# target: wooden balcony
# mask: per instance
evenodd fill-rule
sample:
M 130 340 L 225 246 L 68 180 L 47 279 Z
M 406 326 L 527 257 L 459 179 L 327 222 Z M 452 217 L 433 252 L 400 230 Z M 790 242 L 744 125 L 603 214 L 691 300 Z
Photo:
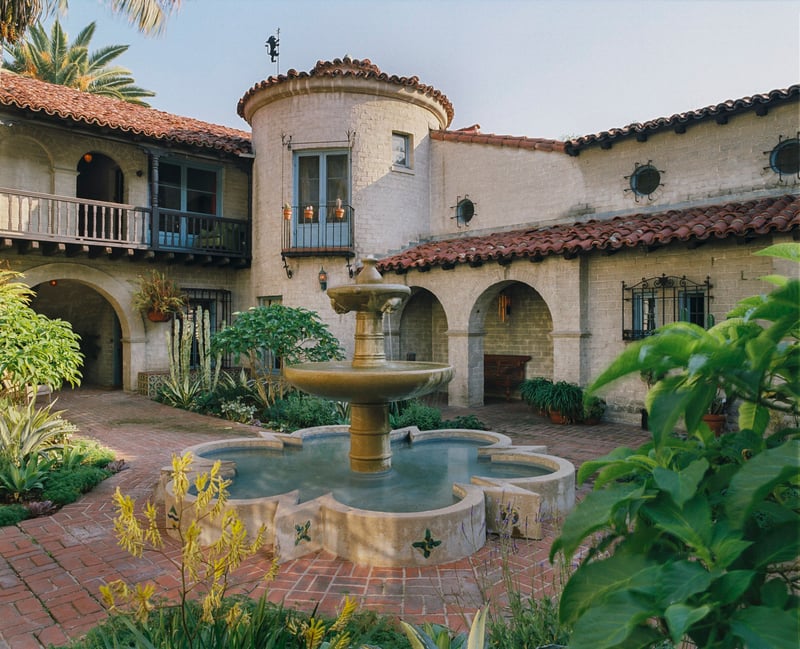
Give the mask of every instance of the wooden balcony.
M 241 220 L 129 205 L 0 188 L 0 251 L 12 250 L 20 254 L 39 253 L 48 256 L 56 255 L 119 258 L 134 260 L 156 260 L 189 264 L 249 266 L 251 255 L 249 222 Z

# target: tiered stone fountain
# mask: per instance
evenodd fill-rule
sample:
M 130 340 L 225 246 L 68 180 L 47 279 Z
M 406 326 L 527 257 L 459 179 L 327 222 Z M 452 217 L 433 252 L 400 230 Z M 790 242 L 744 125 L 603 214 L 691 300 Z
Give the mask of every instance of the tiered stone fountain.
M 352 361 L 316 362 L 285 366 L 285 380 L 305 392 L 351 403 L 351 426 L 312 428 L 286 435 L 264 431 L 261 439 L 247 438 L 212 442 L 187 449 L 197 457 L 196 470 L 215 459 L 223 459 L 233 480 L 229 505 L 236 508 L 251 533 L 264 524 L 267 538 L 283 561 L 324 549 L 356 563 L 378 566 L 420 566 L 454 561 L 472 554 L 485 544 L 487 532 L 499 532 L 539 539 L 542 518 L 567 512 L 574 504 L 574 467 L 563 459 L 548 455 L 543 446 L 512 446 L 509 437 L 493 432 L 457 429 L 418 432 L 417 428 L 390 431 L 389 402 L 423 396 L 444 387 L 452 379 L 453 369 L 446 364 L 387 360 L 384 349 L 383 314 L 397 310 L 410 295 L 408 286 L 383 283 L 374 259 L 367 258 L 355 284 L 328 289 L 332 305 L 338 313 L 356 313 L 355 349 Z M 341 438 L 349 438 L 349 472 L 345 458 L 334 460 Z M 219 535 L 219 529 L 205 527 L 202 542 L 213 542 Z M 174 504 L 170 483 L 165 485 L 166 511 Z M 392 447 L 397 444 L 397 468 L 392 465 Z M 462 476 L 448 481 L 441 478 L 456 474 Z M 237 482 L 242 486 L 242 495 L 236 495 Z

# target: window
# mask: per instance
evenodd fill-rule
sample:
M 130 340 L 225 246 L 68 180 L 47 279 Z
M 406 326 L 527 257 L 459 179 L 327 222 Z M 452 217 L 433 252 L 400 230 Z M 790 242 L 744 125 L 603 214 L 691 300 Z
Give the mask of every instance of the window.
M 800 138 L 795 137 L 788 139 L 781 139 L 778 144 L 774 147 L 770 153 L 770 168 L 781 176 L 788 175 L 800 175 Z
M 713 317 L 710 312 L 711 288 L 709 277 L 702 283 L 693 282 L 685 277 L 663 276 L 643 279 L 639 283 L 630 286 L 623 282 L 622 287 L 622 336 L 623 340 L 638 340 L 650 335 L 659 327 L 669 323 L 679 321 L 690 322 L 702 327 L 710 326 L 713 322 Z
M 646 197 L 651 200 L 655 198 L 654 194 L 659 187 L 662 186 L 661 177 L 662 171 L 658 169 L 649 162 L 645 164 L 635 163 L 635 169 L 631 175 L 625 177 L 629 182 L 630 189 L 625 191 L 632 191 L 637 201 L 641 198 Z
M 394 167 L 398 167 L 408 169 L 412 168 L 411 151 L 411 136 L 408 134 L 392 132 L 392 163 Z
M 218 215 L 219 174 L 216 169 L 191 166 L 184 163 L 162 161 L 159 166 L 159 206 L 166 209 L 210 215 Z
M 298 218 L 294 220 L 294 231 L 293 246 L 302 248 L 319 247 L 337 248 L 350 246 L 351 230 L 350 226 L 351 210 L 349 206 L 350 200 L 350 164 L 348 152 L 344 149 L 324 152 L 298 152 L 295 158 L 295 173 L 296 203 L 298 207 Z

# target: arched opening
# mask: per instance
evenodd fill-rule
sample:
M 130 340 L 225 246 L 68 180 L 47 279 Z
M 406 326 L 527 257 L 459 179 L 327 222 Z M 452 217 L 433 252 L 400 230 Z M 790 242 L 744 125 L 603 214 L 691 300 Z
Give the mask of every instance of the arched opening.
M 34 287 L 37 296 L 31 301 L 31 306 L 34 310 L 51 318 L 59 318 L 70 323 L 74 331 L 81 336 L 81 351 L 84 355 L 84 365 L 82 369 L 82 385 L 109 388 L 121 388 L 123 383 L 122 338 L 120 322 L 111 304 L 100 294 L 78 281 L 66 279 L 54 279 Z
M 552 333 L 553 325 L 551 313 L 545 301 L 537 291 L 527 284 L 515 281 L 498 283 L 488 288 L 477 302 L 484 317 L 482 323 L 473 323 L 484 331 L 483 342 L 484 372 L 484 400 L 514 397 L 519 380 L 536 376 L 553 377 L 554 367 Z M 505 376 L 508 371 L 514 372 L 512 377 Z M 478 368 L 470 367 L 470 373 Z M 491 358 L 492 364 L 486 361 Z
M 82 155 L 77 165 L 76 198 L 109 203 L 122 203 L 124 195 L 124 176 L 120 167 L 113 159 L 101 153 L 90 151 Z M 121 233 L 113 231 L 121 227 L 120 223 L 109 210 L 82 203 L 79 208 L 79 232 L 82 236 L 118 239 Z
M 448 363 L 447 320 L 445 312 L 441 304 L 435 295 L 426 289 L 417 288 L 412 290 L 412 294 L 402 311 L 399 329 L 399 359 L 444 363 Z

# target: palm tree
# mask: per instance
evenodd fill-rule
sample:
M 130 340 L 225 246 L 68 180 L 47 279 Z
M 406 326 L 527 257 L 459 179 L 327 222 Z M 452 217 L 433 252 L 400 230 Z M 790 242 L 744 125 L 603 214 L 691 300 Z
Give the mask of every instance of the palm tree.
M 18 42 L 9 49 L 12 61 L 4 61 L 4 66 L 9 70 L 25 76 L 77 89 L 86 92 L 108 96 L 141 105 L 148 106 L 142 97 L 153 97 L 155 93 L 136 86 L 129 70 L 120 66 L 110 65 L 111 61 L 127 50 L 128 45 L 110 45 L 93 52 L 89 52 L 89 43 L 95 31 L 95 22 L 91 23 L 81 31 L 72 43 L 68 43 L 68 37 L 57 18 L 53 23 L 49 37 L 41 23 L 32 26 L 26 40 Z
M 48 17 L 57 9 L 64 14 L 68 8 L 68 0 L 0 0 L 0 54 L 4 45 L 12 45 L 20 41 L 28 28 L 32 27 L 37 22 Z M 142 33 L 157 33 L 162 30 L 169 14 L 180 6 L 180 0 L 104 0 L 114 11 L 127 16 Z

